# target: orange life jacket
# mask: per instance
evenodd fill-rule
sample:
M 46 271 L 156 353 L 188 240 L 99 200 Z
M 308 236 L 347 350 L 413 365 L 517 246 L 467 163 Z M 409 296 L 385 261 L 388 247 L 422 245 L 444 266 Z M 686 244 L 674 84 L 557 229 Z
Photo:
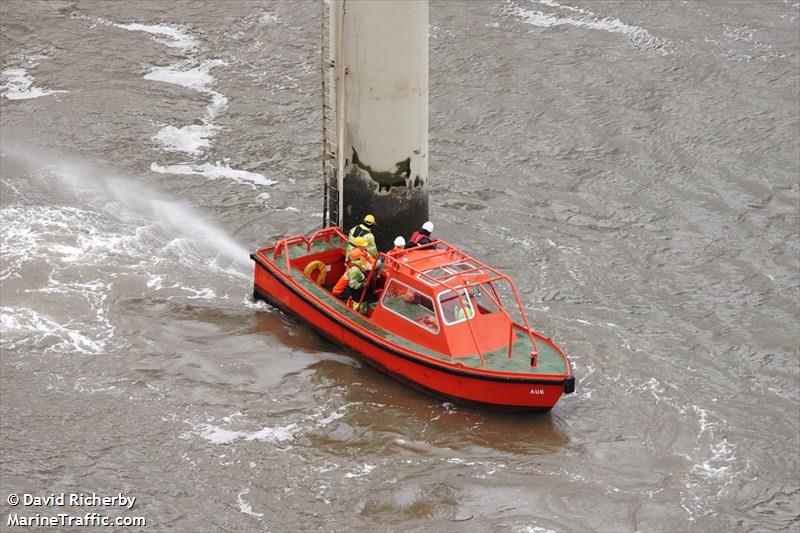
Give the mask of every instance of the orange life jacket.
M 332 293 L 337 296 L 343 293 L 343 292 L 348 285 L 349 279 L 347 269 L 337 282 L 332 290 Z

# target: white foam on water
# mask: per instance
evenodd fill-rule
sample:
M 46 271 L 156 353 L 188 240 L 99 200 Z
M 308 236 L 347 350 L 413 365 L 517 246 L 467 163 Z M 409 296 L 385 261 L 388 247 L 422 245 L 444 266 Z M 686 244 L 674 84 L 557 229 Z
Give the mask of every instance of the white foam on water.
M 14 344 L 21 346 L 53 345 L 48 332 L 67 339 L 63 344 L 66 351 L 99 352 L 114 335 L 114 328 L 107 316 L 107 298 L 113 281 L 101 279 L 85 279 L 88 271 L 82 267 L 114 266 L 118 257 L 127 262 L 138 254 L 137 237 L 102 231 L 102 225 L 108 222 L 103 216 L 93 212 L 75 208 L 48 206 L 7 207 L 0 211 L 0 225 L 2 225 L 3 279 L 23 277 L 30 262 L 49 265 L 48 278 L 38 288 L 30 284 L 25 293 L 43 293 L 54 296 L 45 300 L 49 304 L 58 303 L 60 297 L 65 297 L 69 310 L 59 311 L 21 310 L 16 318 L 6 317 L 5 326 L 34 334 L 27 340 L 15 339 Z M 88 316 L 80 312 L 79 300 L 86 300 Z M 79 335 L 70 333 L 79 322 L 84 321 Z
M 238 417 L 242 417 L 245 415 L 239 411 L 235 412 L 230 415 L 223 417 L 222 420 L 227 423 L 230 423 L 234 418 Z
M 243 500 L 243 496 L 247 495 L 250 490 L 249 488 L 241 491 L 237 496 L 237 501 L 239 508 L 240 512 L 254 517 L 259 518 L 263 517 L 263 513 L 258 513 L 254 512 L 251 505 Z
M 222 94 L 212 90 L 210 90 L 205 92 L 210 95 L 211 95 L 212 99 L 211 103 L 206 107 L 206 120 L 210 122 L 223 110 L 227 107 L 228 99 Z
M 686 476 L 685 489 L 681 495 L 681 506 L 687 511 L 688 519 L 693 521 L 710 513 L 715 501 L 726 496 L 727 491 L 735 490 L 734 483 L 737 478 L 745 477 L 751 465 L 746 461 L 744 467 L 737 468 L 736 445 L 728 441 L 727 437 L 719 435 L 727 433 L 727 426 L 723 420 L 714 420 L 707 410 L 697 405 L 692 405 L 691 410 L 697 417 L 697 423 L 700 429 L 697 438 L 697 451 L 686 458 L 694 463 Z
M 94 354 L 101 353 L 105 345 L 105 339 L 93 339 L 84 334 L 86 328 L 79 325 L 75 326 L 70 324 L 62 325 L 51 318 L 32 309 L 26 308 L 16 308 L 3 306 L 0 310 L 0 347 L 9 350 L 16 350 L 31 345 L 36 346 L 44 344 L 51 340 L 58 340 L 55 343 L 51 342 L 46 350 L 58 353 L 78 352 L 88 354 Z
M 192 293 L 192 295 L 185 298 L 190 299 L 194 299 L 217 300 L 218 298 L 215 292 L 212 288 L 208 288 L 196 289 L 192 287 L 189 287 L 180 283 L 175 283 L 171 288 L 176 288 Z
M 211 69 L 220 66 L 227 65 L 227 63 L 221 60 L 208 60 L 192 68 L 187 68 L 183 65 L 177 65 L 169 67 L 158 67 L 154 68 L 143 77 L 147 80 L 156 81 L 171 84 L 203 92 L 209 91 L 209 87 L 215 83 L 215 78 L 210 74 Z
M 296 424 L 288 424 L 290 425 L 272 428 L 270 427 L 266 427 L 259 431 L 244 435 L 245 440 L 250 441 L 256 440 L 260 441 L 281 442 L 293 439 L 296 428 Z
M 104 383 L 92 382 L 95 378 L 89 378 L 81 377 L 76 379 L 73 390 L 83 393 L 93 394 L 102 393 L 109 393 L 117 395 L 125 393 L 122 389 L 117 387 L 114 383 L 118 383 L 124 380 L 115 380 L 110 382 L 106 381 L 106 386 L 100 386 Z
M 516 527 L 512 530 L 516 533 L 558 533 L 558 531 L 547 528 L 537 526 L 533 525 L 525 525 L 523 526 Z
M 698 417 L 698 423 L 700 427 L 700 431 L 698 435 L 698 439 L 707 439 L 711 441 L 709 450 L 711 455 L 704 461 L 695 464 L 692 468 L 692 472 L 709 479 L 718 478 L 724 478 L 729 476 L 731 467 L 735 462 L 736 458 L 736 446 L 732 444 L 724 437 L 720 440 L 716 440 L 716 433 L 719 433 L 721 428 L 720 423 L 710 421 L 708 411 L 694 404 L 692 408 Z
M 198 155 L 210 146 L 211 139 L 222 128 L 212 123 L 217 116 L 227 105 L 228 99 L 220 93 L 210 90 L 200 91 L 211 96 L 211 101 L 206 108 L 203 123 L 184 126 L 179 128 L 174 126 L 165 126 L 151 138 L 169 151 L 177 151 L 193 155 Z
M 318 425 L 321 427 L 327 426 L 330 423 L 336 420 L 344 417 L 344 413 L 338 410 L 333 412 L 329 415 L 319 421 Z
M 9 278 L 22 278 L 23 263 L 31 258 L 38 245 L 38 236 L 30 225 L 19 223 L 19 219 L 15 216 L 20 208 L 7 208 L 0 211 L 0 223 L 4 230 L 0 235 L 2 239 L 2 262 L 0 262 L 0 280 L 5 280 Z
M 205 427 L 199 428 L 199 435 L 203 438 L 214 444 L 228 444 L 243 436 L 242 432 L 230 430 L 210 425 L 211 424 L 204 424 Z
M 737 479 L 748 477 L 751 469 L 749 461 L 745 461 L 743 465 L 738 464 L 735 444 L 728 440 L 730 429 L 724 420 L 715 417 L 706 409 L 696 405 L 687 405 L 681 401 L 675 385 L 668 383 L 662 383 L 652 377 L 646 380 L 637 380 L 627 376 L 607 376 L 607 380 L 622 385 L 621 392 L 625 394 L 641 394 L 646 401 L 671 407 L 681 419 L 688 418 L 700 428 L 695 439 L 696 443 L 692 453 L 680 456 L 692 465 L 684 473 L 684 487 L 681 492 L 680 500 L 681 506 L 686 512 L 688 521 L 694 521 L 713 512 L 714 504 L 722 498 L 729 497 L 731 492 L 736 490 L 734 485 Z
M 540 4 L 545 5 L 551 7 L 558 8 L 583 14 L 590 13 L 583 9 L 571 6 L 563 5 L 553 0 L 535 0 Z
M 263 441 L 277 443 L 292 440 L 297 430 L 296 424 L 290 424 L 286 426 L 265 427 L 260 430 L 253 432 L 231 430 L 213 425 L 209 423 L 203 423 L 193 428 L 191 433 L 197 435 L 206 440 L 214 444 L 229 444 L 240 439 L 250 442 L 255 441 Z
M 348 407 L 356 404 L 351 402 L 351 403 L 346 404 L 339 407 L 333 411 L 328 415 L 322 418 L 317 421 L 317 427 L 324 427 L 336 420 L 343 418 Z
M 52 255 L 51 252 L 61 253 L 63 256 L 71 258 L 80 253 L 85 253 L 85 249 L 99 237 L 97 229 L 94 234 L 89 233 L 90 228 L 96 227 L 102 217 L 93 212 L 67 206 L 11 206 L 0 209 L 0 223 L 5 230 L 2 234 L 3 254 L 4 261 L 17 256 L 33 258 Z M 63 240 L 53 244 L 47 241 L 60 236 L 70 236 L 77 246 L 63 245 Z M 116 234 L 104 234 L 105 238 L 114 240 L 122 236 Z
M 476 464 L 477 463 L 471 461 L 467 461 L 461 458 L 456 457 L 446 458 L 446 462 L 452 464 L 456 464 L 470 466 L 475 466 Z
M 249 296 L 245 296 L 242 302 L 245 307 L 249 309 L 264 311 L 273 310 L 274 308 L 270 305 L 262 300 L 252 301 Z
M 26 292 L 41 292 L 53 294 L 71 294 L 76 295 L 86 300 L 90 307 L 94 312 L 95 324 L 100 326 L 103 331 L 103 339 L 107 340 L 113 337 L 115 328 L 108 319 L 106 315 L 106 301 L 110 290 L 111 284 L 98 279 L 86 282 L 69 281 L 65 282 L 58 280 L 55 276 L 58 269 L 50 272 L 46 287 L 39 289 L 27 289 Z
M 131 31 L 141 31 L 153 35 L 158 42 L 167 46 L 187 51 L 194 49 L 198 46 L 197 39 L 186 31 L 178 27 L 160 24 L 154 25 L 149 25 L 137 23 L 129 24 L 113 24 L 114 26 Z
M 191 125 L 178 128 L 173 126 L 165 126 L 151 138 L 170 151 L 177 151 L 193 155 L 199 154 L 210 146 L 210 140 L 219 129 L 218 126 L 207 124 L 202 125 Z
M 512 5 L 505 9 L 504 13 L 510 14 L 519 18 L 523 22 L 534 26 L 547 28 L 566 25 L 585 29 L 603 31 L 625 35 L 636 45 L 642 48 L 660 48 L 666 43 L 664 39 L 652 36 L 646 29 L 627 24 L 619 20 L 600 16 L 590 11 L 560 4 L 551 0 L 538 0 L 539 4 L 569 12 L 579 14 L 579 16 L 549 14 L 538 10 L 527 9 L 516 5 Z
M 728 442 L 724 437 L 723 440 L 715 443 L 711 447 L 711 456 L 705 461 L 693 465 L 692 472 L 707 478 L 724 478 L 730 475 L 731 470 L 736 458 L 735 451 L 735 446 Z
M 147 80 L 171 84 L 198 91 L 211 97 L 211 101 L 206 108 L 202 125 L 196 124 L 179 127 L 170 125 L 164 127 L 151 138 L 168 151 L 197 155 L 209 147 L 212 138 L 220 128 L 211 123 L 227 105 L 228 99 L 220 93 L 209 89 L 217 81 L 211 74 L 211 69 L 228 64 L 224 61 L 217 59 L 198 62 L 194 53 L 198 47 L 198 40 L 188 32 L 177 27 L 166 25 L 147 25 L 135 23 L 133 24 L 113 24 L 118 27 L 134 31 L 142 31 L 165 39 L 155 39 L 168 46 L 181 49 L 190 55 L 190 59 L 172 66 L 152 68 L 143 78 Z
M 163 166 L 156 163 L 151 163 L 151 171 L 164 174 L 189 175 L 200 175 L 212 180 L 221 179 L 231 179 L 235 181 L 257 185 L 268 186 L 276 184 L 277 181 L 266 177 L 260 174 L 242 170 L 234 169 L 228 165 L 218 161 L 214 164 L 209 163 L 197 164 L 185 164 L 167 165 Z
M 9 68 L 2 71 L 2 76 L 7 80 L 1 87 L 6 89 L 1 95 L 8 99 L 13 100 L 18 100 L 31 99 L 58 93 L 65 93 L 68 91 L 60 90 L 51 90 L 43 89 L 34 85 L 33 79 L 23 68 Z
M 267 12 L 260 16 L 257 23 L 262 24 L 267 24 L 278 23 L 280 20 L 278 16 L 269 12 Z
M 344 478 L 356 478 L 366 476 L 376 468 L 377 466 L 364 463 L 362 467 L 355 472 L 349 472 L 345 474 Z

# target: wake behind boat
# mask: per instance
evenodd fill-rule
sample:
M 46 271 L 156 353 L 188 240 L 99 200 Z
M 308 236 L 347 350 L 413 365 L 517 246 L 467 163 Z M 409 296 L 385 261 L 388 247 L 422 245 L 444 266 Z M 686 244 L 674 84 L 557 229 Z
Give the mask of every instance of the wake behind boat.
M 395 378 L 439 396 L 460 402 L 505 409 L 546 411 L 552 408 L 561 396 L 573 392 L 575 384 L 568 359 L 556 344 L 530 327 L 513 282 L 506 276 L 443 241 L 436 241 L 428 245 L 379 254 L 379 263 L 384 266 L 371 272 L 362 299 L 363 314 L 333 295 L 331 289 L 344 272 L 347 238 L 337 226 L 319 230 L 309 237 L 302 235 L 285 238 L 250 255 L 255 262 L 254 297 L 267 301 L 303 319 L 328 339 L 355 350 L 369 364 Z

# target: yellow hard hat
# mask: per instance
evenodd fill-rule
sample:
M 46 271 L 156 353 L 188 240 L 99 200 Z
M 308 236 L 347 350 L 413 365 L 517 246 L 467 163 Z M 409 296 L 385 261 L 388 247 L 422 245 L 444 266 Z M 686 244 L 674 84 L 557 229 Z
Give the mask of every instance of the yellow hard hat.
M 357 247 L 367 247 L 369 243 L 368 242 L 366 238 L 362 237 L 357 237 L 353 239 L 352 244 Z
M 368 225 L 372 225 L 376 222 L 375 218 L 372 214 L 368 214 L 364 217 L 363 222 Z

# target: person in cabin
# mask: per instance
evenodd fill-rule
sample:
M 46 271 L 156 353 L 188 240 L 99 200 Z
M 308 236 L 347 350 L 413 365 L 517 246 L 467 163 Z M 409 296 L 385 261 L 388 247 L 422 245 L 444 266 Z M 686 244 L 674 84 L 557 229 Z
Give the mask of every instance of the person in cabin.
M 456 303 L 454 316 L 456 321 L 462 320 L 466 317 L 473 318 L 474 312 L 468 301 L 464 300 L 464 306 L 462 306 L 460 302 Z M 465 314 L 465 307 L 463 307 L 467 305 Z
M 358 237 L 353 240 L 354 247 L 348 256 L 348 260 L 345 271 L 332 290 L 333 294 L 357 311 L 363 313 L 366 309 L 367 302 L 365 301 L 359 307 L 359 302 L 365 287 L 366 282 L 370 272 L 375 266 L 375 261 L 370 255 L 367 250 L 368 241 L 362 237 Z
M 348 255 L 348 257 L 354 246 L 354 239 L 361 237 L 365 238 L 367 240 L 367 244 L 366 248 L 369 254 L 374 258 L 376 257 L 378 252 L 374 236 L 372 232 L 372 228 L 376 223 L 375 217 L 371 214 L 367 214 L 361 223 L 351 228 L 348 234 L 348 243 L 346 251 Z
M 406 248 L 425 245 L 433 241 L 431 235 L 434 229 L 434 224 L 430 221 L 426 221 L 418 231 L 414 232 L 410 238 L 410 242 L 406 244 Z

